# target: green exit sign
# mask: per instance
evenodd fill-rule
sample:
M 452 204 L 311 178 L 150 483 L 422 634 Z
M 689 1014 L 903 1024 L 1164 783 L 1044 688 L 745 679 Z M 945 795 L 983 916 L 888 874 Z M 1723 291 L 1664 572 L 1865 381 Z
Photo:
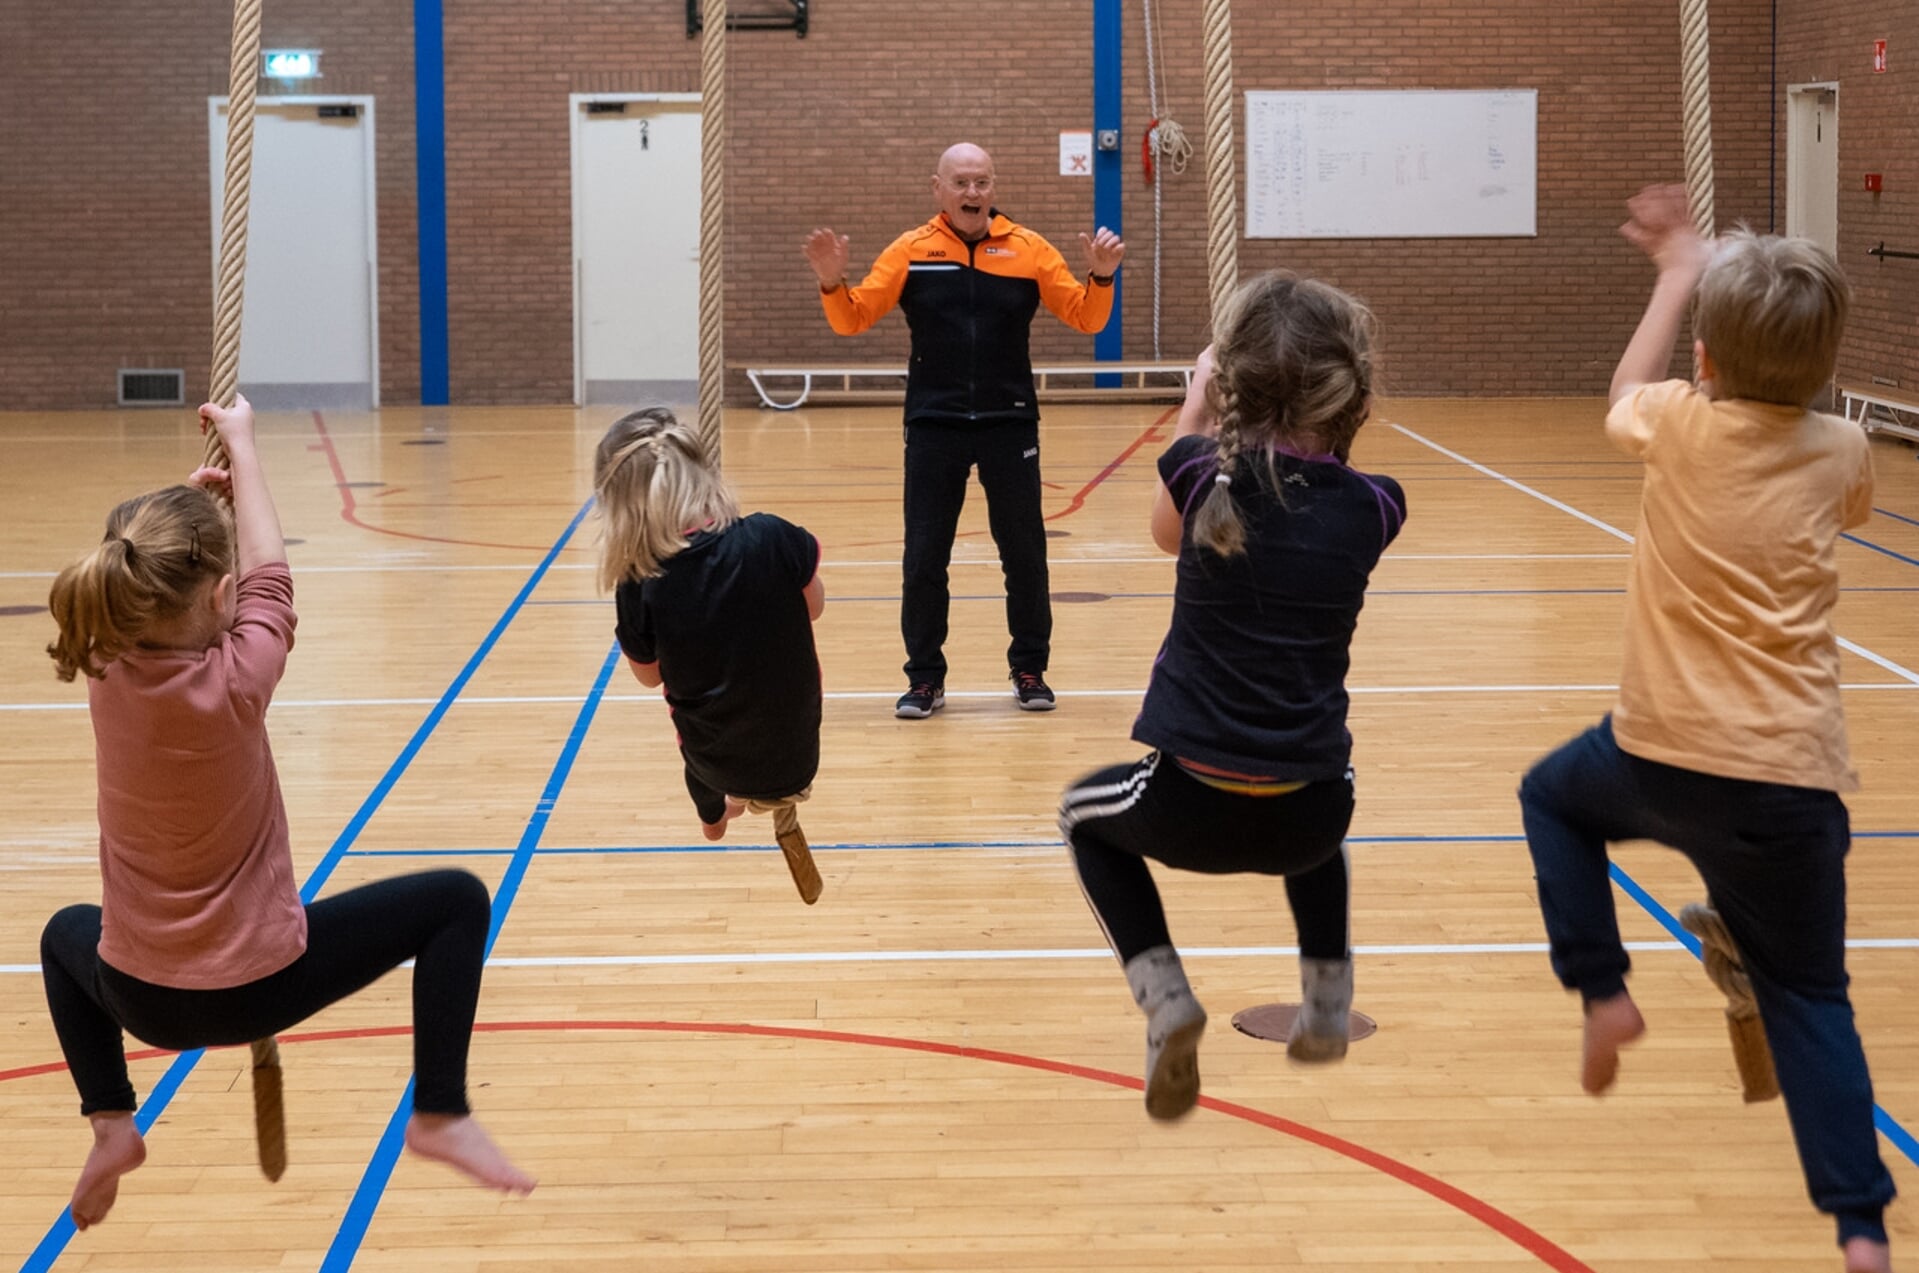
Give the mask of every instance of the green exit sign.
M 320 52 L 316 50 L 300 50 L 279 49 L 262 51 L 263 73 L 269 79 L 297 79 L 318 78 L 320 74 Z

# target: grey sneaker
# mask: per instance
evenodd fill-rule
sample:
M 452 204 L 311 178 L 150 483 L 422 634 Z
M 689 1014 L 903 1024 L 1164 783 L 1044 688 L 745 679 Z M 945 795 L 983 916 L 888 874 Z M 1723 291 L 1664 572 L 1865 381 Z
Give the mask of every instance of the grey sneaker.
M 904 719 L 924 719 L 945 705 L 943 685 L 927 682 L 916 682 L 896 701 L 895 716 Z

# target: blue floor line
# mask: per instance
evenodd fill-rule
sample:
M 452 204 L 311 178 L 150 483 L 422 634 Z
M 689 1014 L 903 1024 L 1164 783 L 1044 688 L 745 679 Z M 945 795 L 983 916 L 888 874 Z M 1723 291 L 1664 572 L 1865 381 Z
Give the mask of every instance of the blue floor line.
M 564 548 L 592 505 L 590 500 L 581 507 L 425 720 L 328 850 L 300 892 L 302 902 L 310 902 L 346 855 L 356 838 L 411 763 L 435 728 Z M 136 1125 L 144 1134 L 156 1121 L 205 1052 L 196 1050 L 178 1054 L 136 1112 Z M 70 1208 L 65 1208 L 18 1273 L 47 1273 L 76 1233 Z
M 1919 560 L 1850 533 L 1842 533 L 1841 538 L 1846 541 L 1894 559 L 1908 565 L 1919 566 Z
M 337 867 L 346 852 L 401 777 L 542 580 L 581 524 L 592 503 L 583 504 L 446 690 L 358 810 L 302 888 L 301 901 L 311 902 Z
M 1919 520 L 1908 516 L 1875 506 L 1873 510 L 1874 515 L 1883 516 L 1908 525 L 1919 526 Z
M 609 651 L 557 759 L 494 898 L 486 951 L 490 956 L 509 913 L 619 660 L 620 648 L 616 643 Z M 345 1273 L 357 1255 L 402 1151 L 417 1075 L 410 1078 L 373 1154 L 322 1263 L 319 1273 Z
M 1683 928 L 1675 916 L 1614 862 L 1609 867 L 1611 878 L 1696 958 L 1702 958 L 1701 941 Z M 1874 1125 L 1913 1165 L 1919 1165 L 1919 1142 L 1881 1106 L 1875 1103 L 1873 1110 Z

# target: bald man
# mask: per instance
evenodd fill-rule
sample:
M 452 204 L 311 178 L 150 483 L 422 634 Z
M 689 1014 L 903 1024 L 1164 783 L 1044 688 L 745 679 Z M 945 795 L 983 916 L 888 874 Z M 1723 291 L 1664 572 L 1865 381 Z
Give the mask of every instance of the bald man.
M 803 254 L 819 280 L 822 307 L 835 332 L 849 336 L 864 332 L 897 304 L 907 319 L 912 340 L 905 403 L 905 539 L 901 620 L 908 688 L 896 703 L 896 717 L 922 719 L 944 706 L 949 601 L 948 566 L 970 471 L 977 465 L 1006 585 L 1009 673 L 1015 700 L 1022 710 L 1047 711 L 1057 704 L 1046 681 L 1052 624 L 1041 495 L 1037 403 L 1029 347 L 1030 324 L 1041 302 L 1064 323 L 1086 334 L 1101 332 L 1112 314 L 1114 276 L 1125 253 L 1121 239 L 1105 227 L 1081 238 L 1085 268 L 1077 277 L 1051 243 L 995 209 L 992 157 L 978 146 L 961 142 L 942 153 L 931 184 L 938 215 L 889 244 L 858 287 L 848 286 L 849 239 L 826 227 L 806 238 Z

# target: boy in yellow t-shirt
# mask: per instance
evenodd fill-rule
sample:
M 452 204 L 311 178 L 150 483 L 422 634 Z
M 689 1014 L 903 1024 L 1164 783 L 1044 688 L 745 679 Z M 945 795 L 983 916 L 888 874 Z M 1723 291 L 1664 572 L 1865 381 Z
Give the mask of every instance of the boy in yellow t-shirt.
M 1808 241 L 1733 232 L 1712 243 L 1694 231 L 1682 186 L 1650 188 L 1631 201 L 1623 234 L 1650 255 L 1659 271 L 1650 302 L 1612 378 L 1606 436 L 1646 466 L 1629 582 L 1621 689 L 1612 715 L 1534 766 L 1519 793 L 1556 975 L 1585 1002 L 1582 1086 L 1597 1095 L 1614 1082 L 1620 1049 L 1646 1029 L 1624 983 L 1629 964 L 1615 916 L 1606 843 L 1650 838 L 1682 851 L 1700 872 L 1749 972 L 1813 1202 L 1835 1216 L 1847 1273 L 1888 1273 L 1891 1266 L 1883 1213 L 1895 1190 L 1877 1149 L 1871 1082 L 1846 989 L 1844 859 L 1850 845 L 1848 812 L 1839 794 L 1859 785 L 1848 755 L 1831 610 L 1837 598 L 1836 539 L 1871 515 L 1872 473 L 1867 440 L 1857 425 L 1806 408 L 1831 377 L 1850 292 L 1832 255 Z M 1692 305 L 1696 383 L 1662 380 L 1688 302 Z

